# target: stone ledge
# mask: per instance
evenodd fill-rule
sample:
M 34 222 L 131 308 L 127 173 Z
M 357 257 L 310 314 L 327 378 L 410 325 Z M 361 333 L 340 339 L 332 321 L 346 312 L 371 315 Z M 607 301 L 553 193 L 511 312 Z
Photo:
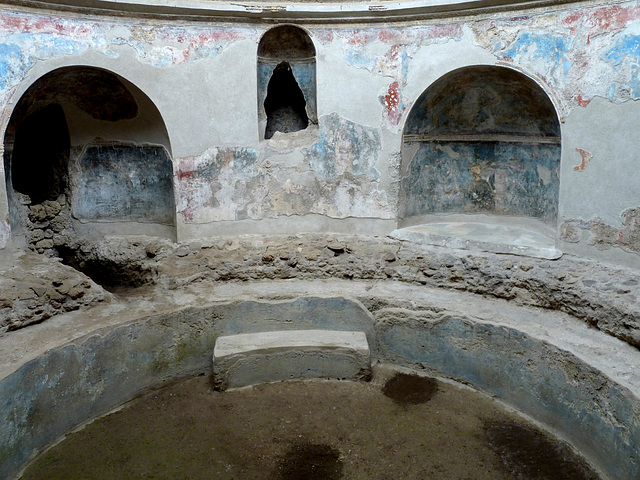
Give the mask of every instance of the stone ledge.
M 395 230 L 390 233 L 390 237 L 398 240 L 412 242 L 416 244 L 425 244 L 475 252 L 487 252 L 499 254 L 506 254 L 552 260 L 556 260 L 562 256 L 562 252 L 555 248 L 555 240 L 545 235 L 522 227 L 476 222 L 436 222 L 430 224 L 418 225 Z
M 0 420 L 0 451 L 8 460 L 0 465 L 0 477 L 13 479 L 31 456 L 81 424 L 117 407 L 147 388 L 184 375 L 211 372 L 212 353 L 218 338 L 242 333 L 289 330 L 338 330 L 367 332 L 372 360 L 460 381 L 496 397 L 539 422 L 572 444 L 610 478 L 640 478 L 637 446 L 640 442 L 640 351 L 562 312 L 532 308 L 473 294 L 389 281 L 295 280 L 216 284 L 197 282 L 187 291 L 166 291 L 154 298 L 137 297 L 128 303 L 121 299 L 76 312 L 70 312 L 0 337 L 0 401 L 13 415 Z M 334 356 L 317 357 L 331 363 Z
M 216 342 L 213 357 L 213 373 L 215 387 L 221 389 L 240 387 L 267 382 L 295 379 L 323 378 L 328 379 L 366 379 L 370 377 L 371 367 L 370 349 L 364 332 L 356 331 L 312 330 L 290 330 L 242 334 L 219 337 Z

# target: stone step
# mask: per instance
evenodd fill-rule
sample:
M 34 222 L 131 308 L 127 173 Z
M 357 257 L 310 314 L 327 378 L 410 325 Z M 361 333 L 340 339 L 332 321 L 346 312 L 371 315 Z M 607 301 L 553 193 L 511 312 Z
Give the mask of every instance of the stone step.
M 369 379 L 371 374 L 371 361 L 369 345 L 365 333 L 360 331 L 310 330 L 288 330 L 219 336 L 214 347 L 213 362 L 214 385 L 218 389 L 223 390 L 274 381 L 308 379 Z

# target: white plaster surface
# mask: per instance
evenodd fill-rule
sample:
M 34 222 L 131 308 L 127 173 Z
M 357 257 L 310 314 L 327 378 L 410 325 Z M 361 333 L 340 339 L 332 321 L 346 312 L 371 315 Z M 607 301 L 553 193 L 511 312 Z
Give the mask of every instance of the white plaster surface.
M 325 348 L 346 348 L 366 354 L 370 353 L 365 332 L 349 331 L 321 330 L 297 330 L 289 331 L 283 330 L 281 331 L 241 334 L 218 337 L 214 351 L 214 362 L 228 356 L 256 351 L 276 349 L 294 349 L 300 347 Z
M 614 104 L 597 96 L 585 107 L 575 110 L 567 117 L 563 132 L 559 214 L 564 218 L 578 218 L 589 220 L 595 217 L 603 218 L 610 225 L 621 225 L 621 212 L 627 208 L 640 206 L 636 172 L 638 168 L 638 137 L 635 131 L 630 131 L 628 127 L 640 125 L 640 102 L 636 101 Z M 586 150 L 591 155 L 582 171 L 577 169 L 581 164 L 582 157 L 576 149 Z

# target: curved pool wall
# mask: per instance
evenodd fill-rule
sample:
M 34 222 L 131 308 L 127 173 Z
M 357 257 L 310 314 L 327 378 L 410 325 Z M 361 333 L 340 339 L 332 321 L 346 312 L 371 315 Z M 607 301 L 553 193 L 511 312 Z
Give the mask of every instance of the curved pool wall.
M 226 285 L 204 294 L 210 300 L 197 307 L 176 308 L 163 314 L 121 319 L 123 323 L 86 332 L 73 341 L 64 341 L 31 359 L 0 381 L 0 403 L 3 413 L 0 426 L 0 476 L 10 478 L 18 473 L 32 456 L 78 426 L 109 411 L 148 388 L 179 376 L 212 372 L 211 358 L 216 337 L 225 334 L 294 329 L 364 330 L 370 343 L 373 361 L 411 368 L 464 382 L 513 406 L 574 445 L 595 466 L 610 479 L 631 479 L 640 476 L 640 459 L 636 446 L 640 444 L 640 381 L 634 367 L 640 360 L 640 351 L 558 312 L 519 307 L 466 294 L 381 282 L 300 281 Z M 279 291 L 284 300 L 266 300 L 259 289 Z M 73 324 L 82 322 L 88 311 L 64 320 Z

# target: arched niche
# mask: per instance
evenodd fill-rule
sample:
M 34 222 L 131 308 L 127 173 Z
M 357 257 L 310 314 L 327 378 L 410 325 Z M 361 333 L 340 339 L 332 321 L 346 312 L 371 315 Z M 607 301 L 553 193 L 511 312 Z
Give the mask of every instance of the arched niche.
M 311 124 L 317 124 L 316 91 L 316 77 L 315 48 L 308 34 L 300 28 L 292 25 L 284 25 L 273 28 L 265 33 L 258 46 L 258 105 L 260 138 L 269 139 L 277 132 L 288 133 L 304 130 Z
M 483 215 L 528 219 L 552 228 L 556 225 L 559 190 L 559 172 L 561 148 L 560 125 L 554 106 L 543 89 L 527 76 L 509 68 L 494 66 L 475 66 L 458 69 L 445 75 L 432 84 L 418 99 L 407 118 L 403 138 L 403 164 L 399 208 L 400 226 L 418 225 L 427 218 L 445 218 L 449 215 Z
M 175 213 L 173 186 L 173 172 L 168 134 L 160 113 L 150 99 L 131 82 L 107 70 L 85 66 L 71 66 L 54 70 L 37 79 L 19 99 L 9 121 L 4 141 L 5 151 L 4 159 L 12 232 L 22 236 L 37 251 L 54 250 L 70 235 L 91 235 L 145 233 L 174 237 Z

